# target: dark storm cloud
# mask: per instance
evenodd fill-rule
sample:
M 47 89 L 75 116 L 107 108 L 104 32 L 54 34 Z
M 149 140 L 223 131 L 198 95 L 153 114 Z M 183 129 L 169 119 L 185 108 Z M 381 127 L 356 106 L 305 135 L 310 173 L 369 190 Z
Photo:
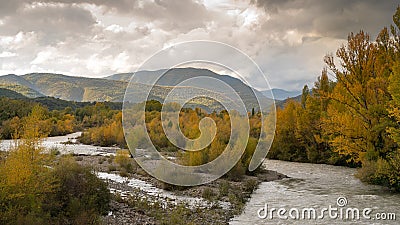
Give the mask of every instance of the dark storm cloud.
M 291 29 L 297 29 L 303 32 L 314 32 L 322 36 L 340 38 L 346 38 L 349 32 L 358 32 L 361 28 L 375 36 L 383 26 L 389 26 L 392 22 L 391 17 L 399 3 L 397 0 L 387 0 L 383 1 L 371 0 L 251 0 L 252 3 L 264 9 L 271 15 L 271 19 L 263 25 L 265 29 L 280 29 L 284 30 Z

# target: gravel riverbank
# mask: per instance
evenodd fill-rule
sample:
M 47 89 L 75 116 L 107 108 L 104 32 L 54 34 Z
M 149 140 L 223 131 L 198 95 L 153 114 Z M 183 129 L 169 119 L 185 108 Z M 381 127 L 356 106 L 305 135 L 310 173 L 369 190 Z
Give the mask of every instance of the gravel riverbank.
M 241 213 L 245 204 L 248 200 L 253 192 L 261 182 L 267 182 L 285 178 L 288 176 L 272 171 L 263 169 L 258 172 L 256 176 L 244 176 L 238 181 L 233 181 L 226 178 L 221 178 L 208 184 L 192 187 L 178 187 L 165 184 L 150 176 L 135 164 L 134 160 L 130 159 L 132 164 L 131 171 L 127 171 L 115 162 L 114 156 L 75 156 L 75 158 L 80 164 L 92 166 L 100 177 L 107 180 L 110 189 L 113 194 L 113 199 L 111 203 L 111 209 L 108 215 L 103 217 L 103 224 L 170 224 L 173 222 L 175 224 L 227 224 L 233 216 Z

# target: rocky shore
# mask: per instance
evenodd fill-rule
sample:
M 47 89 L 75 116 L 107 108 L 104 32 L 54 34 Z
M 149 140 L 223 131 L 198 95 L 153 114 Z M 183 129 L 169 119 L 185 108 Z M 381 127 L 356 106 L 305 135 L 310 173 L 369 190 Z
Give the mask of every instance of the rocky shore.
M 235 181 L 225 178 L 221 178 L 208 184 L 192 187 L 178 187 L 165 184 L 150 176 L 135 164 L 134 160 L 130 158 L 131 170 L 127 171 L 115 162 L 114 156 L 75 156 L 75 158 L 80 164 L 92 166 L 95 171 L 119 179 L 107 179 L 110 190 L 114 193 L 109 214 L 103 217 L 103 224 L 213 224 L 227 224 L 233 216 L 241 213 L 245 204 L 248 200 L 253 192 L 261 182 L 266 182 L 286 178 L 287 176 L 273 171 L 262 169 L 254 176 L 250 176 L 244 175 L 239 181 Z M 141 183 L 137 184 L 134 182 L 145 182 L 147 188 L 141 188 Z

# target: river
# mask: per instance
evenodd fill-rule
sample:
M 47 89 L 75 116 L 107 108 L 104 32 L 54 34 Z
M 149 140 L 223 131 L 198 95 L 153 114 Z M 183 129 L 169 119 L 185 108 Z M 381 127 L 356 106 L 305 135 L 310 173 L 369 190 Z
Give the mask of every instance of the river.
M 269 224 L 400 224 L 400 195 L 393 193 L 382 187 L 373 185 L 366 185 L 356 178 L 354 176 L 356 169 L 319 164 L 311 164 L 279 161 L 273 160 L 266 160 L 265 163 L 267 169 L 276 171 L 287 175 L 291 178 L 270 182 L 263 182 L 252 195 L 249 201 L 246 205 L 243 213 L 233 218 L 230 223 L 232 225 L 241 225 L 250 224 L 254 225 Z M 304 218 L 302 213 L 305 208 L 311 208 L 316 210 L 316 215 L 317 219 L 310 218 L 307 210 L 305 210 Z M 337 216 L 333 210 L 330 216 L 327 211 L 321 212 L 323 208 L 329 208 L 330 204 L 332 209 L 337 208 Z M 349 211 L 345 213 L 349 208 L 352 209 L 358 208 L 359 213 L 354 213 L 354 215 L 360 215 L 360 219 L 358 219 Z M 396 220 L 381 220 L 380 218 L 387 217 L 393 217 L 393 215 L 397 216 Z M 271 208 L 276 208 L 275 212 L 265 215 L 265 211 L 271 212 Z M 282 208 L 281 219 L 278 215 L 277 210 Z M 372 209 L 368 214 L 368 208 Z M 365 218 L 363 213 L 365 209 Z M 295 214 L 298 210 L 299 214 Z M 321 215 L 321 219 L 317 218 Z
M 77 142 L 77 138 L 81 135 L 81 132 L 76 132 L 63 136 L 59 136 L 44 138 L 41 142 L 41 146 L 47 149 L 55 148 L 62 154 L 88 155 L 103 155 L 101 156 L 115 155 L 115 151 L 119 149 L 118 147 L 104 147 L 96 146 L 81 144 Z M 11 148 L 11 147 L 15 145 L 15 140 L 0 140 L 0 150 L 7 150 Z
M 356 169 L 319 164 L 311 164 L 279 161 L 267 159 L 264 163 L 266 168 L 289 176 L 291 178 L 269 182 L 263 182 L 255 191 L 246 205 L 242 214 L 235 217 L 230 221 L 230 225 L 243 225 L 250 224 L 254 225 L 269 224 L 400 224 L 400 194 L 393 193 L 386 189 L 379 186 L 364 184 L 354 177 Z M 93 146 L 74 143 L 81 132 L 65 135 L 67 136 L 50 137 L 43 140 L 42 145 L 47 148 L 57 147 L 61 154 L 73 153 L 79 155 L 114 155 L 118 148 Z M 349 208 L 359 210 L 360 219 L 346 219 L 346 213 L 339 214 L 341 208 L 344 213 Z M 305 209 L 315 209 L 316 217 L 323 215 L 324 219 L 310 219 L 301 211 Z M 2 140 L 0 144 L 0 150 L 6 150 L 15 143 L 11 140 Z M 322 209 L 330 207 L 337 209 L 337 215 L 333 212 L 330 216 L 328 212 L 321 213 Z M 378 216 L 392 217 L 396 215 L 396 220 L 378 220 Z M 281 216 L 286 219 L 279 218 L 277 209 L 286 210 Z M 140 188 L 151 192 L 154 188 L 146 188 L 148 184 Z M 345 205 L 338 205 L 338 198 L 344 201 Z M 371 212 L 364 216 L 363 211 L 370 208 Z M 276 211 L 269 213 L 273 207 Z M 106 174 L 98 174 L 104 176 L 111 176 Z M 298 217 L 295 210 L 299 212 Z

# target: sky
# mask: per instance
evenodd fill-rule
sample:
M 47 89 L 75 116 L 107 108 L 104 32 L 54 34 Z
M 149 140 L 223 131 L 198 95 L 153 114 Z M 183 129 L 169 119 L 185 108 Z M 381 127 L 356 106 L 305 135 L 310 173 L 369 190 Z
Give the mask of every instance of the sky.
M 102 77 L 117 73 L 134 72 L 150 57 L 159 50 L 180 42 L 196 40 L 206 40 L 222 42 L 241 50 L 252 58 L 266 75 L 271 87 L 289 90 L 300 90 L 305 84 L 312 85 L 321 72 L 324 66 L 323 58 L 326 54 L 333 53 L 346 41 L 349 33 L 364 30 L 374 38 L 383 27 L 391 24 L 393 15 L 399 2 L 395 0 L 207 0 L 21 0 L 0 0 L 0 75 L 11 74 L 24 74 L 34 72 L 46 72 L 89 77 Z M 247 71 L 247 79 L 252 79 L 251 71 Z

